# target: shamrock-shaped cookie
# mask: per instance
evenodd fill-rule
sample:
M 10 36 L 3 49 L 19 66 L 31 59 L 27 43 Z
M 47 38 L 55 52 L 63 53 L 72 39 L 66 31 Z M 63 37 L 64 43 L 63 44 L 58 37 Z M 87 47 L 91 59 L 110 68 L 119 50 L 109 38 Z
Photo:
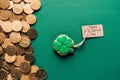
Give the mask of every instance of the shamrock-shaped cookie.
M 60 56 L 64 56 L 68 54 L 69 53 L 73 53 L 74 52 L 73 45 L 74 47 L 74 42 L 71 38 L 66 35 L 62 34 L 63 35 L 59 35 L 54 41 L 53 44 L 53 48 Z

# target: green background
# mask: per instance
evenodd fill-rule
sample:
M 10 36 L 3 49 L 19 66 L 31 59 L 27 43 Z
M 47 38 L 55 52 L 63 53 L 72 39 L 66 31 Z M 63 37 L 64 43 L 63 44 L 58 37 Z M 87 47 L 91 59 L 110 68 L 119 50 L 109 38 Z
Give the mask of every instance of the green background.
M 47 80 L 120 80 L 120 28 L 120 0 L 42 0 L 42 9 L 34 13 L 37 17 L 37 23 L 31 27 L 37 28 L 38 33 L 38 37 L 34 40 L 33 40 L 32 44 L 34 48 L 34 52 L 36 59 L 35 64 L 42 68 L 46 68 L 48 75 Z M 103 24 L 104 26 L 104 32 L 105 36 L 102 38 L 87 39 L 84 45 L 80 48 L 75 51 L 73 56 L 68 56 L 64 58 L 62 58 L 55 54 L 52 48 L 52 43 L 55 38 L 60 34 L 66 34 L 72 38 L 75 42 L 76 43 L 80 42 L 82 40 L 81 27 L 83 25 L 89 25 L 91 24 Z

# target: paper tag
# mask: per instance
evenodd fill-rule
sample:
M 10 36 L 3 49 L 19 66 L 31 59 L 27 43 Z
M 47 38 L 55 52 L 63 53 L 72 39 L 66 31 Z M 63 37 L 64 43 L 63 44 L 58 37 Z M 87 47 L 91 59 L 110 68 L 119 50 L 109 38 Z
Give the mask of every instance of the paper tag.
M 101 25 L 92 25 L 82 26 L 82 32 L 83 38 L 90 38 L 99 37 L 103 37 L 104 36 L 103 29 L 103 25 L 99 24 Z

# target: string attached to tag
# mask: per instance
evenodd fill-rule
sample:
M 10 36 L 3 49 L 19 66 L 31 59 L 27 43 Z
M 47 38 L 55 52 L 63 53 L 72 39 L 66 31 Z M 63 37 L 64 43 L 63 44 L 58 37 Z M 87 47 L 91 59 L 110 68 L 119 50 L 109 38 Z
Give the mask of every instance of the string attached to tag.
M 79 43 L 75 45 L 74 44 L 74 48 L 76 48 L 81 47 L 84 43 L 86 39 L 87 38 L 83 38 L 83 40 Z M 86 34 L 87 34 L 87 33 L 86 32 Z
M 86 39 L 87 38 L 83 38 L 83 40 L 79 43 L 75 45 L 74 44 L 74 48 L 75 48 L 79 47 L 83 45 Z
M 88 38 L 103 37 L 104 36 L 103 29 L 103 25 L 99 24 L 100 25 L 90 25 L 82 26 L 82 33 L 83 39 L 80 43 L 76 44 L 74 44 L 74 41 L 68 36 L 64 34 L 59 35 L 53 42 L 53 48 L 55 52 L 61 56 L 64 56 L 70 53 L 73 53 L 74 52 L 74 48 L 77 48 L 83 45 L 86 39 Z

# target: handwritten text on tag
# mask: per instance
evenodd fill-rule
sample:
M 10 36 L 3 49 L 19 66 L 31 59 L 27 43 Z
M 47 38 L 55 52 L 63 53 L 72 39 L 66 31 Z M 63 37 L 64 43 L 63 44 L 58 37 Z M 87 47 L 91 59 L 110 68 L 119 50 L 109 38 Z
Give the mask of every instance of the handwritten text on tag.
M 103 29 L 103 25 L 99 24 L 101 25 L 92 25 L 82 26 L 82 32 L 83 38 L 89 38 L 100 37 L 104 36 Z

